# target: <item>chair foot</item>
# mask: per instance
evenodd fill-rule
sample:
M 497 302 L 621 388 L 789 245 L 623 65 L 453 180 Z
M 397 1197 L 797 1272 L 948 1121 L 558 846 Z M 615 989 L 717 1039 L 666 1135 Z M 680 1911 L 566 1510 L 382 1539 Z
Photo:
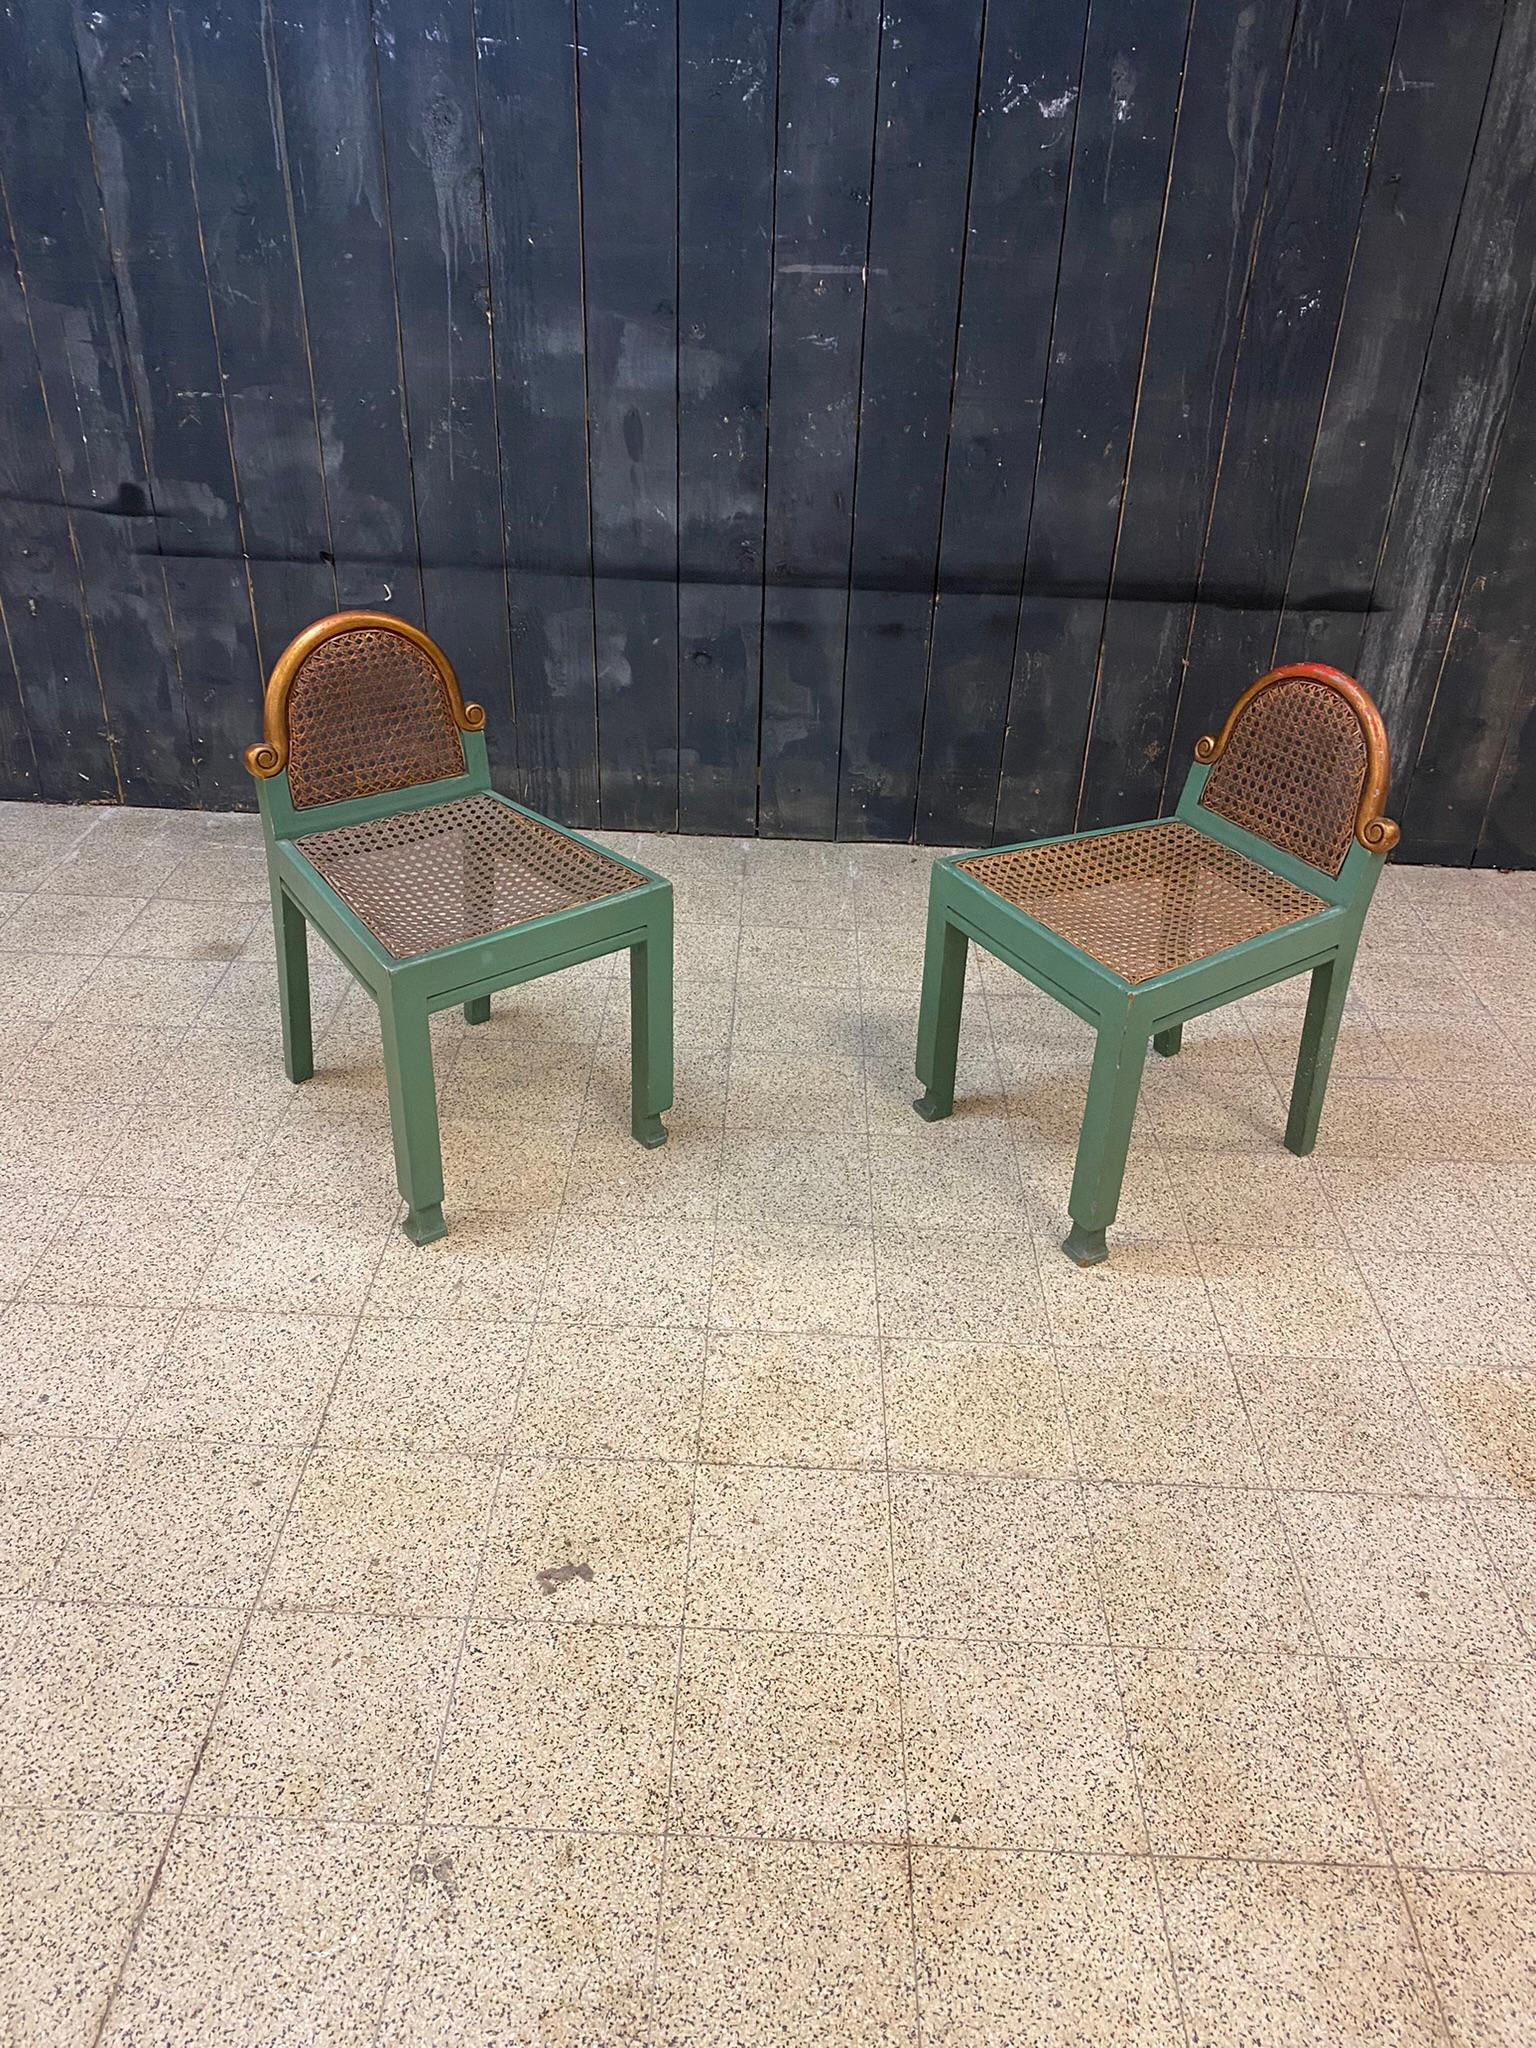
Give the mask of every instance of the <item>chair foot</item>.
M 487 995 L 467 1001 L 462 1007 L 466 1023 L 471 1026 L 480 1025 L 488 1022 L 491 1014 L 491 997 Z
M 420 1209 L 408 1211 L 402 1225 L 405 1234 L 417 1245 L 425 1245 L 443 1238 L 448 1232 L 441 1205 L 437 1203 Z
M 1062 1249 L 1071 1260 L 1080 1267 L 1086 1268 L 1105 1261 L 1108 1257 L 1105 1228 L 1089 1229 L 1074 1222 L 1067 1238 L 1063 1241 Z
M 649 1149 L 657 1148 L 667 1143 L 668 1133 L 660 1114 L 632 1119 L 632 1133 L 636 1141 Z
M 1182 1043 L 1182 1025 L 1176 1025 L 1154 1034 L 1152 1040 L 1154 1050 L 1162 1057 L 1173 1057 L 1179 1053 Z
M 1315 1146 L 1316 1134 L 1315 1130 L 1308 1134 L 1293 1135 L 1289 1128 L 1284 1141 L 1287 1149 L 1300 1158 L 1311 1154 Z
M 953 1101 L 945 1103 L 935 1099 L 931 1092 L 926 1092 L 922 1097 L 914 1099 L 913 1106 L 920 1117 L 929 1122 L 941 1120 L 951 1115 L 953 1110 Z

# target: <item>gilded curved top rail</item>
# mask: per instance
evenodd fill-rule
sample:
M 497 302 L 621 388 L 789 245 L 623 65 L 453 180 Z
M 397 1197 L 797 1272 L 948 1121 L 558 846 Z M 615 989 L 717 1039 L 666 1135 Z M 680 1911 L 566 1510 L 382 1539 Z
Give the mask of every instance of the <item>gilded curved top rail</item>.
M 305 661 L 325 642 L 344 633 L 360 630 L 390 632 L 412 643 L 433 665 L 444 685 L 454 723 L 463 732 L 481 731 L 487 722 L 484 707 L 464 700 L 454 669 L 438 645 L 423 630 L 393 615 L 364 611 L 348 611 L 325 616 L 302 630 L 279 656 L 266 685 L 263 712 L 264 740 L 247 748 L 244 763 L 255 778 L 270 778 L 282 772 L 287 765 L 289 735 L 288 702 L 293 683 Z
M 1199 737 L 1194 750 L 1196 761 L 1206 766 L 1220 760 L 1241 715 L 1257 695 L 1279 682 L 1308 679 L 1332 689 L 1350 705 L 1361 727 L 1367 754 L 1367 768 L 1354 823 L 1354 837 L 1367 851 L 1384 856 L 1397 845 L 1401 828 L 1383 814 L 1390 777 L 1390 753 L 1384 722 L 1371 696 L 1355 678 L 1324 664 L 1300 662 L 1277 667 L 1258 678 L 1235 701 L 1218 734 Z

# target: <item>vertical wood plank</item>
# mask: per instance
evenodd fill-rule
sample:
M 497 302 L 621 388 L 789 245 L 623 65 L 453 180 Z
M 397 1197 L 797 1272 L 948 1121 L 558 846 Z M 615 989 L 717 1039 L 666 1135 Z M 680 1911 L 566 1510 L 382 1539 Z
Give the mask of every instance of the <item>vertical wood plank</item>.
M 1294 10 L 1290 5 L 1254 11 L 1245 0 L 1219 0 L 1196 10 L 1187 59 L 1185 109 L 1176 140 L 1121 521 L 1098 661 L 1098 677 L 1077 821 L 1085 830 L 1145 816 L 1157 810 L 1167 738 L 1225 425 L 1257 224 L 1264 195 Z M 1195 112 L 1218 106 L 1225 110 L 1220 122 Z
M 1503 14 L 1502 0 L 1467 0 L 1451 9 L 1434 0 L 1406 0 L 1393 58 L 1307 490 L 1290 566 L 1274 661 L 1322 660 L 1352 671 L 1358 660 L 1376 569 L 1488 87 Z
M 41 458 L 55 467 L 51 491 L 66 501 L 88 611 L 94 678 L 78 663 L 72 737 L 56 753 L 61 795 L 117 796 L 141 803 L 176 805 L 198 800 L 177 653 L 160 563 L 117 292 L 104 233 L 101 201 L 69 11 L 46 0 L 15 0 L 0 15 L 0 44 L 9 101 L 0 144 L 25 314 L 48 412 L 26 428 Z M 55 752 L 46 736 L 49 714 L 38 705 L 38 733 L 45 759 Z M 19 649 L 29 632 L 27 616 L 12 618 Z M 99 728 L 112 728 L 115 776 Z M 38 667 L 25 655 L 22 670 L 30 690 Z
M 759 827 L 767 835 L 832 838 L 836 824 L 857 421 L 870 223 L 870 186 L 880 37 L 878 0 L 784 0 L 779 41 L 779 109 L 770 381 Z
M 480 142 L 472 0 L 373 0 L 380 106 L 386 140 L 385 162 L 426 625 L 452 659 L 468 694 L 485 705 L 493 779 L 505 790 L 519 787 L 495 401 L 492 316 Z
M 477 0 L 478 64 L 496 347 L 496 399 L 521 772 L 525 794 L 534 807 L 572 825 L 595 826 L 599 820 L 580 215 L 574 14 L 568 0 Z
M 1124 5 L 1092 7 L 1056 305 L 994 835 L 1009 839 L 1069 830 L 1076 815 L 1100 640 L 1169 171 L 1191 13 L 1185 0 L 1124 0 Z
M 677 0 L 577 0 L 595 630 L 602 821 L 608 827 L 675 830 L 678 812 L 677 472 Z
M 975 137 L 934 614 L 919 767 L 916 837 L 931 844 L 977 843 L 990 838 L 995 812 L 1043 395 L 1075 125 L 1085 57 L 1086 0 L 1068 0 L 1044 10 L 1029 0 L 988 0 Z
M 1468 866 L 1477 854 L 1493 863 L 1528 864 L 1536 852 L 1536 806 L 1521 816 L 1509 794 L 1530 741 L 1531 678 L 1536 650 L 1536 611 L 1530 595 L 1536 586 L 1536 329 L 1528 328 L 1521 362 L 1468 561 L 1467 573 L 1416 763 L 1401 763 L 1397 781 L 1411 790 L 1401 825 L 1415 860 Z
M 1529 84 L 1536 67 L 1536 7 L 1507 8 L 1473 161 L 1429 346 L 1359 662 L 1377 696 L 1399 764 L 1413 760 L 1448 638 L 1496 442 L 1505 415 L 1536 286 L 1536 97 Z
M 247 559 L 255 602 L 257 642 L 264 671 L 301 627 L 338 606 L 332 543 L 302 301 L 287 198 L 282 113 L 272 49 L 269 0 L 205 0 L 194 21 L 175 7 L 170 15 L 181 112 L 211 302 Z M 238 154 L 229 147 L 232 134 L 243 137 Z
M 679 0 L 679 456 L 679 823 L 683 830 L 751 834 L 756 824 L 769 320 L 772 284 L 778 0 Z
M 882 36 L 852 542 L 850 603 L 843 697 L 838 833 L 842 839 L 908 839 L 912 837 L 955 350 L 982 23 L 982 0 L 959 0 L 937 11 L 920 0 L 887 1 Z
M 242 752 L 259 728 L 262 684 L 214 328 L 178 95 L 178 82 L 167 13 L 149 0 L 125 0 L 110 11 L 74 6 L 75 33 L 147 467 L 146 485 L 172 606 L 198 791 L 209 806 L 248 806 L 252 800 Z
M 416 621 L 424 619 L 399 347 L 398 318 L 372 27 L 367 0 L 287 0 L 269 16 L 271 57 L 279 91 L 283 146 L 293 215 L 339 604 L 346 608 L 394 610 Z
M 23 295 L 8 235 L 0 253 L 0 603 L 7 643 L 0 679 L 0 794 L 9 799 L 38 796 L 55 801 L 116 794 L 111 768 L 69 518 L 62 502 Z M 94 766 L 97 780 L 78 790 L 70 786 L 75 761 L 86 776 Z M 42 745 L 34 744 L 32 723 L 37 724 Z M 103 757 L 93 759 L 93 741 Z
M 1264 215 L 1259 238 L 1207 546 L 1165 771 L 1165 791 L 1176 794 L 1196 740 L 1264 666 L 1273 645 L 1347 283 L 1350 258 L 1392 54 L 1398 8 L 1355 0 L 1301 0 Z

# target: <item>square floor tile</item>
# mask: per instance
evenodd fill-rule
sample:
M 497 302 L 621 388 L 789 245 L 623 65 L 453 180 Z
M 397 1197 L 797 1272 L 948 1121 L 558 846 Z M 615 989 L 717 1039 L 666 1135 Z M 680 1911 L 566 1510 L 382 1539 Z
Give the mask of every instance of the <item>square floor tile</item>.
M 131 1439 L 121 1442 L 104 1468 L 51 1574 L 47 1591 L 62 1598 L 112 1602 L 161 1602 L 203 1606 L 240 1605 L 256 1596 L 297 1481 L 302 1453 L 239 1443 Z
M 1061 1350 L 1061 1377 L 1079 1470 L 1086 1476 L 1117 1481 L 1181 1482 L 1250 1486 L 1263 1484 L 1265 1477 L 1230 1362 L 1223 1352 L 1172 1353 L 1143 1347 L 1119 1349 L 1071 1348 Z
M 18 1099 L 0 1103 L 0 1154 L 7 1177 L 26 1189 L 29 1205 L 40 1195 L 52 1197 L 64 1192 L 79 1193 L 90 1185 L 133 1113 L 133 1103 L 104 1106 L 99 1102 L 38 1103 Z M 54 1208 L 55 1227 L 64 1221 L 68 1211 Z
M 103 1811 L 170 1810 L 179 1798 L 214 1707 L 238 1634 L 238 1616 L 221 1612 L 156 1609 L 107 1609 L 48 1605 L 27 1612 L 25 1632 L 0 1655 L 0 1691 L 7 1745 L 0 1755 L 0 1801 L 10 1805 L 91 1808 Z
M 901 1849 L 837 1844 L 674 1840 L 667 1847 L 653 2022 L 656 2038 L 678 2044 L 789 2044 L 834 2038 L 846 2048 L 885 2048 L 917 2038 L 906 1854 Z
M 1317 2043 L 1392 2042 L 1403 2048 L 1443 2042 L 1443 2035 L 1394 1872 L 1238 1863 L 1163 1865 L 1159 1878 L 1191 2048 L 1230 2048 L 1237 2042 L 1263 2042 L 1266 2048 L 1316 2048 Z
M 151 1383 L 175 1329 L 175 1315 L 167 1310 L 20 1302 L 0 1315 L 0 1433 L 48 1436 L 114 1436 L 127 1425 Z
M 529 1338 L 524 1326 L 513 1324 L 475 1326 L 430 1318 L 361 1321 L 325 1411 L 322 1442 L 398 1450 L 441 1451 L 494 1457 L 512 1434 L 512 1412 L 525 1367 Z
M 626 1122 L 584 1129 L 578 1134 L 558 1196 L 574 1216 L 644 1218 L 671 1225 L 712 1226 L 720 1189 L 721 1141 L 717 1130 L 689 1125 L 667 1112 L 668 1138 L 663 1147 L 649 1148 L 636 1143 Z M 501 1204 L 504 1199 L 493 1179 L 483 1176 L 476 1190 L 483 1198 Z
M 1490 1247 L 1488 1177 L 1501 1169 L 1484 1166 L 1400 1159 L 1376 1161 L 1364 1172 L 1357 1160 L 1321 1156 L 1313 1161 L 1338 1221 L 1342 1241 L 1358 1251 L 1419 1252 L 1465 1251 L 1484 1255 Z
M 1080 1493 L 1075 1483 L 914 1474 L 893 1476 L 891 1483 L 897 1619 L 902 1634 L 921 1637 L 1008 1638 L 1025 1642 L 1103 1643 L 1104 1625 Z
M 145 1816 L 6 1814 L 0 1820 L 0 2036 L 31 2048 L 70 2048 L 94 2038 L 140 1906 L 153 1876 L 168 1823 Z
M 276 1316 L 254 1311 L 189 1311 L 178 1318 L 148 1391 L 131 1416 L 134 1437 L 214 1438 L 280 1446 L 305 1444 L 314 1438 L 327 1397 L 353 1337 L 355 1325 L 348 1317 Z
M 1522 1362 L 1434 1361 L 1413 1357 L 1408 1370 L 1459 1483 L 1470 1493 L 1530 1500 L 1536 1492 L 1536 1351 L 1525 1352 Z
M 752 1131 L 781 1132 L 788 1112 L 802 1129 L 813 1131 L 845 1131 L 862 1143 L 868 1120 L 863 1069 L 856 1057 L 834 1058 L 789 1054 L 752 1054 L 737 1046 L 732 1051 L 725 1108 L 726 1135 Z
M 1405 1873 L 1404 1886 L 1428 1966 L 1458 2048 L 1484 2044 L 1513 2048 L 1529 2036 L 1533 1997 L 1533 1961 L 1536 1957 L 1536 1881 L 1488 1873 Z
M 942 1229 L 918 1230 L 878 1227 L 875 1234 L 881 1329 L 885 1337 L 898 1340 L 1008 1341 L 1025 1349 L 1038 1350 L 1048 1339 L 1039 1279 L 1030 1245 L 1021 1230 L 996 1231 L 983 1223 L 973 1229 L 958 1223 Z
M 871 1335 L 878 1329 L 872 1240 L 869 1228 L 787 1223 L 753 1224 L 722 1220 L 716 1236 L 709 1314 L 712 1325 L 720 1329 L 826 1333 L 837 1335 Z
M 901 1723 L 895 1655 L 890 1645 L 850 1636 L 690 1631 L 684 1633 L 669 1827 L 674 1831 L 899 1841 L 906 1827 L 901 1764 Z
M 1427 1359 L 1469 1359 L 1528 1364 L 1536 1355 L 1536 1306 L 1512 1261 L 1506 1258 L 1436 1257 L 1360 1252 L 1359 1264 L 1399 1354 L 1412 1363 Z
M 791 1219 L 797 1224 L 813 1224 L 831 1228 L 868 1228 L 871 1215 L 870 1169 L 865 1147 L 842 1138 L 793 1128 L 788 1132 L 750 1132 L 727 1135 L 720 1157 L 719 1212 L 726 1225 L 774 1229 Z
M 885 1476 L 853 1471 L 741 1466 L 703 1466 L 697 1476 L 686 1617 L 691 1625 L 890 1634 L 893 1626 L 890 1539 Z
M 1536 1505 L 1492 1500 L 1473 1504 L 1473 1517 L 1510 1601 L 1521 1618 L 1528 1636 L 1536 1639 Z
M 57 1558 L 79 1517 L 84 1513 L 111 1453 L 111 1444 L 104 1439 L 28 1438 L 0 1441 L 0 1596 L 32 1594 L 45 1591 Z
M 872 1337 L 829 1337 L 809 1334 L 713 1333 L 708 1342 L 699 1451 L 702 1458 L 716 1463 L 875 1466 L 885 1461 L 885 1430 L 879 1345 Z
M 681 1620 L 692 1508 L 692 1479 L 686 1467 L 657 1463 L 513 1459 L 506 1465 L 494 1512 L 485 1566 L 477 1598 L 478 1611 L 490 1617 L 548 1621 L 675 1625 Z
M 1275 1245 L 1332 1245 L 1338 1241 L 1339 1228 L 1324 1185 L 1310 1162 L 1279 1148 L 1256 1152 L 1170 1150 L 1167 1162 L 1192 1236 Z
M 450 1620 L 256 1614 L 237 1657 L 188 1801 L 188 1812 L 201 1817 L 228 1815 L 304 1821 L 409 1822 L 422 1817 L 430 1773 L 442 1734 L 460 1625 Z
M 1037 1240 L 1046 1302 L 1056 1342 L 1067 1348 L 1134 1349 L 1173 1353 L 1221 1352 L 1222 1339 L 1193 1248 L 1185 1242 L 1119 1242 L 1110 1230 L 1108 1260 L 1090 1269 L 1079 1268 L 1053 1239 Z
M 326 1446 L 312 1453 L 282 1533 L 262 1598 L 269 1607 L 377 1613 L 461 1614 L 466 1610 L 484 1543 L 497 1468 L 485 1460 Z
M 1085 1504 L 1112 1641 L 1122 1646 L 1201 1650 L 1311 1649 L 1317 1645 L 1281 1520 L 1268 1493 L 1180 1486 L 1092 1486 L 1085 1488 Z
M 1071 1472 L 1072 1456 L 1054 1361 L 1050 1353 L 1020 1348 L 996 1340 L 985 1344 L 890 1342 L 883 1348 L 890 1461 L 894 1467 L 1045 1476 Z
M 591 1457 L 628 1456 L 674 1460 L 691 1459 L 696 1447 L 705 1343 L 703 1331 L 668 1331 L 651 1328 L 546 1326 L 534 1338 L 517 1410 L 515 1440 L 520 1454 Z
M 432 1824 L 409 1868 L 403 1929 L 379 2037 L 383 2048 L 441 2048 L 449 2041 L 471 2048 L 558 2041 L 563 2048 L 640 2048 L 648 1977 L 654 1950 L 662 1850 L 658 1840 L 617 1835 L 591 1837 Z
M 1393 1850 L 1404 1863 L 1446 1866 L 1471 1865 L 1536 1870 L 1536 1718 L 1527 1665 L 1376 1663 L 1361 1660 L 1340 1665 L 1339 1683 Z
M 112 895 L 67 895 L 48 892 L 26 899 L 0 926 L 0 952 L 97 955 L 106 953 L 146 907 L 144 897 Z
M 1455 1482 L 1407 1372 L 1392 1355 L 1363 1354 L 1359 1357 L 1236 1359 L 1235 1368 L 1250 1420 L 1272 1483 L 1282 1487 L 1367 1493 L 1454 1493 Z
M 228 1218 L 194 1203 L 84 1196 L 37 1261 L 23 1291 L 29 1301 L 180 1309 L 191 1305 L 203 1271 L 221 1237 Z
M 566 1211 L 551 1252 L 543 1310 L 551 1318 L 593 1325 L 704 1326 L 708 1309 L 711 1237 L 709 1226 L 663 1223 L 647 1219 L 599 1219 Z
M 963 2043 L 1030 2043 L 1032 2048 L 1176 2048 L 1184 2042 L 1151 1865 L 1122 1858 L 920 1849 L 913 1853 L 914 1910 L 924 2039 L 958 2048 Z
M 1238 1656 L 1165 1651 L 1120 1652 L 1117 1663 L 1152 1848 L 1165 1854 L 1268 1857 L 1299 1861 L 1382 1861 L 1384 1852 L 1354 1747 L 1323 1658 L 1270 1653 Z
M 375 1212 L 370 1208 L 336 1210 L 251 1207 L 237 1209 L 197 1285 L 196 1306 L 203 1308 L 267 1309 L 283 1314 L 356 1314 L 362 1309 L 392 1225 L 393 1212 Z M 409 1248 L 429 1258 L 435 1249 Z
M 1305 1247 L 1265 1247 L 1202 1243 L 1195 1248 L 1222 1332 L 1233 1354 L 1319 1357 L 1388 1351 L 1389 1339 L 1358 1266 L 1350 1254 Z
M 1111 1656 L 1098 1649 L 931 1642 L 908 1642 L 901 1657 L 908 1792 L 915 1841 L 978 1847 L 1134 1851 L 1146 1846 Z
M 1324 1645 L 1337 1654 L 1375 1656 L 1520 1656 L 1524 1642 L 1466 1508 L 1453 1501 L 1290 1494 L 1279 1497 Z
M 947 1121 L 928 1126 L 914 1116 L 909 1132 L 877 1131 L 870 1140 L 870 1166 L 876 1221 L 888 1226 L 913 1229 L 984 1228 L 988 1221 L 998 1227 L 1019 1229 L 1023 1214 L 1023 1190 L 1011 1135 L 1005 1128 L 988 1135 L 971 1126 Z
M 450 1230 L 446 1238 L 424 1248 L 413 1244 L 390 1220 L 374 1238 L 374 1261 L 365 1284 L 366 1313 L 370 1318 L 401 1317 L 495 1324 L 520 1323 L 538 1307 L 556 1229 L 556 1212 L 544 1210 L 502 1218 L 491 1207 L 456 1213 L 451 1188 L 444 1202 Z
M 417 1836 L 413 1829 L 302 1827 L 251 1821 L 184 1821 L 176 1833 L 108 2019 L 104 2041 L 121 2048 L 195 2041 L 203 2048 L 324 2041 L 328 2048 L 365 2048 L 373 2039 L 398 1924 L 400 1898 Z
M 432 1787 L 431 1810 L 434 1820 L 596 1830 L 658 1828 L 665 1817 L 679 1644 L 675 1630 L 474 1622 L 464 1643 L 443 1750 Z

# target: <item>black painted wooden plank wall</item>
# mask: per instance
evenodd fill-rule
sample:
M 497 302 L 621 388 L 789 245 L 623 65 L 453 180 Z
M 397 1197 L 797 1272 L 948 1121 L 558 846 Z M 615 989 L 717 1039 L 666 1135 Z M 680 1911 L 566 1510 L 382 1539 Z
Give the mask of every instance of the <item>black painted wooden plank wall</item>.
M 578 825 L 957 843 L 1110 824 L 1172 802 L 1197 734 L 1272 659 L 1325 658 L 1359 671 L 1388 716 L 1406 859 L 1536 864 L 1536 0 L 564 0 L 0 0 L 0 795 L 181 805 L 248 804 L 240 751 L 256 729 L 262 672 L 302 621 L 337 604 L 392 609 L 436 632 L 483 703 L 499 784 Z

